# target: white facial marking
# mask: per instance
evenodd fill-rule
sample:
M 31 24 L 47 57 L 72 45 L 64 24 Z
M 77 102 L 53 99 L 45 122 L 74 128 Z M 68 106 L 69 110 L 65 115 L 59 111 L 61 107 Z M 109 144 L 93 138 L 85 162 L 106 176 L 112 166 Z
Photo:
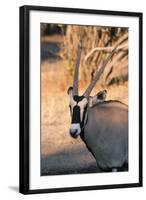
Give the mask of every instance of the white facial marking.
M 72 114 L 73 112 L 73 107 L 77 105 L 77 102 L 73 100 L 75 99 L 71 98 L 70 99 L 70 103 Z
M 78 103 L 78 104 L 80 107 L 80 117 L 81 121 L 82 121 L 84 109 L 86 105 L 88 102 L 86 98 L 83 99 L 83 100 Z
M 75 99 L 71 98 L 70 100 L 70 104 L 74 107 L 76 104 L 77 106 L 77 102 L 73 100 Z
M 81 109 L 81 107 L 84 108 L 84 107 L 88 102 L 86 98 L 83 99 L 83 100 L 78 103 L 78 104 L 80 107 Z
M 73 107 L 77 105 L 77 103 L 72 97 L 70 100 L 70 105 Z
M 77 130 L 76 135 L 76 136 L 80 134 L 81 132 L 80 124 L 78 123 L 75 123 L 71 124 L 71 125 L 70 129 L 73 130 Z

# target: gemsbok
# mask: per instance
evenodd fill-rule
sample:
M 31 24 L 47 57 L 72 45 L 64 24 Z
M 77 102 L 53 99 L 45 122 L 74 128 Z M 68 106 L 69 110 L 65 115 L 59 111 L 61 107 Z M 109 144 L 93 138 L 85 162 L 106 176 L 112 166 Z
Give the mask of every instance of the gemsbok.
M 70 134 L 73 138 L 77 138 L 79 135 L 86 145 L 89 150 L 92 154 L 96 160 L 97 166 L 103 171 L 113 172 L 122 171 L 128 171 L 128 106 L 123 103 L 119 101 L 113 100 L 105 100 L 106 96 L 106 90 L 100 91 L 94 96 L 89 96 L 96 83 L 99 79 L 105 68 L 107 64 L 115 53 L 117 46 L 113 49 L 107 58 L 102 64 L 99 70 L 95 74 L 94 78 L 82 96 L 78 96 L 78 74 L 80 62 L 81 52 L 81 44 L 77 54 L 78 55 L 77 60 L 75 66 L 74 78 L 73 83 L 73 87 L 69 87 L 68 92 L 69 97 L 70 101 L 69 105 L 71 114 L 71 121 Z

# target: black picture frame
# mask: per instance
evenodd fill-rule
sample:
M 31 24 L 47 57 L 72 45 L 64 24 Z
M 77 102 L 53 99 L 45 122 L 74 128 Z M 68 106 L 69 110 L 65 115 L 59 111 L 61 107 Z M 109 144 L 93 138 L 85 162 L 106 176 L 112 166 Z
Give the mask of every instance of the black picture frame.
M 134 12 L 111 11 L 103 10 L 76 9 L 74 8 L 50 7 L 38 6 L 21 6 L 20 9 L 20 19 L 19 23 L 20 43 L 20 85 L 20 122 L 19 120 L 20 129 L 19 140 L 20 138 L 19 152 L 20 158 L 19 167 L 20 171 L 19 176 L 20 177 L 19 182 L 19 189 L 20 193 L 25 194 L 43 193 L 62 192 L 72 191 L 91 190 L 106 189 L 121 188 L 138 187 L 142 187 L 142 21 L 143 17 L 142 13 Z M 137 17 L 139 20 L 139 182 L 137 183 L 121 184 L 115 185 L 87 186 L 75 187 L 47 189 L 39 189 L 31 190 L 29 187 L 29 176 L 30 178 L 29 169 L 29 155 L 30 151 L 29 142 L 29 131 L 30 123 L 29 118 L 30 120 L 29 113 L 30 105 L 29 101 L 30 97 L 29 72 L 29 45 L 30 41 L 29 34 L 30 29 L 29 26 L 30 11 L 33 10 L 51 12 L 51 11 L 69 13 L 74 13 L 95 14 L 107 15 L 118 16 Z

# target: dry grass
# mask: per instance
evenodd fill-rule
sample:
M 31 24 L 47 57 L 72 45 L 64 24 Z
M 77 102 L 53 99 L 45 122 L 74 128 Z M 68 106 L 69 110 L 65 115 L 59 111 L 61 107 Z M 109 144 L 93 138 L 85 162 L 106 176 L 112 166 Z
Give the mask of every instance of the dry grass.
M 64 82 L 65 75 L 61 69 L 57 71 L 57 68 L 61 68 L 62 65 L 63 67 L 64 62 L 60 62 L 56 63 L 56 65 L 53 63 L 46 63 L 42 64 L 42 71 L 41 78 L 42 82 L 41 87 L 41 137 L 42 147 L 41 151 L 43 155 L 49 154 L 61 151 L 63 148 L 64 144 L 74 143 L 75 141 L 76 140 L 72 140 L 68 133 L 69 126 L 70 122 L 70 115 L 68 107 L 68 97 L 65 89 Z
M 76 173 L 91 172 L 100 171 L 96 167 L 95 161 L 91 154 L 89 153 L 84 144 L 80 139 L 75 140 L 71 138 L 68 132 L 70 124 L 70 115 L 68 105 L 68 97 L 66 93 L 67 88 L 72 82 L 72 80 L 68 80 L 65 70 L 66 61 L 50 62 L 43 62 L 41 66 L 41 157 L 42 171 L 42 175 L 51 174 Z M 112 99 L 119 100 L 127 104 L 128 102 L 128 87 L 127 83 L 118 85 L 107 88 L 108 94 L 107 99 Z M 81 92 L 88 86 L 81 81 L 81 86 L 80 90 Z M 100 89 L 97 85 L 93 92 L 93 94 L 97 92 Z

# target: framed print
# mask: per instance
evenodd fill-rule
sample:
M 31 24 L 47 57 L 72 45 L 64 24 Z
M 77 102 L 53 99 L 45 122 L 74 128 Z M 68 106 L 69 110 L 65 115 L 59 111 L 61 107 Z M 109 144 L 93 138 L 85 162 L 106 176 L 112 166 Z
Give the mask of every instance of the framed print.
M 22 6 L 20 9 L 20 192 L 24 194 L 89 190 L 131 187 L 138 187 L 142 186 L 142 13 L 114 11 L 62 8 L 34 6 Z

